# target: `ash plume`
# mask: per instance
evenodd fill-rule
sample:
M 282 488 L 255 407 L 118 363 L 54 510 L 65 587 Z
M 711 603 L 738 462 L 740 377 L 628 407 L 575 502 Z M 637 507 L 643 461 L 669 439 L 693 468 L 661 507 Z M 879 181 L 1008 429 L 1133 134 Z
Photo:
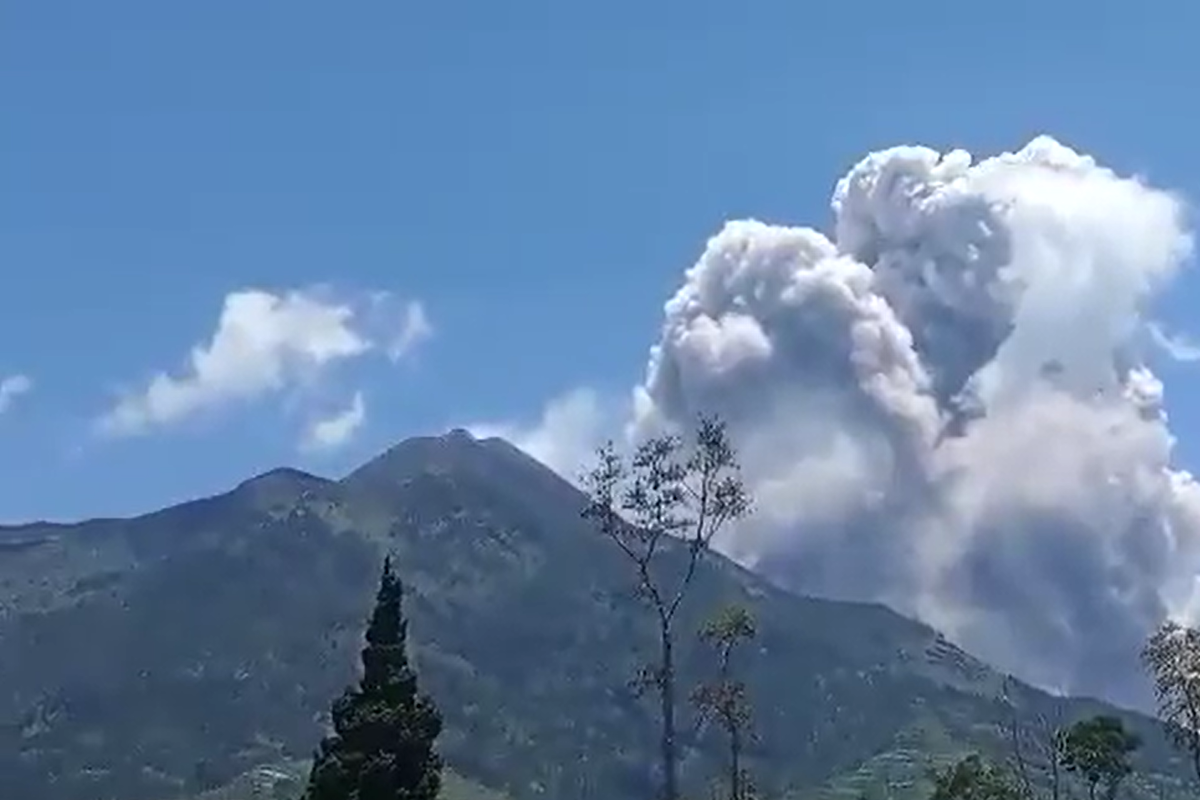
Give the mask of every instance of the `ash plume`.
M 755 521 L 721 544 L 729 554 L 780 580 L 817 595 L 881 601 L 928 622 L 995 665 L 1050 688 L 1140 705 L 1146 697 L 1136 655 L 1147 632 L 1165 617 L 1194 618 L 1200 569 L 1200 490 L 1190 475 L 1171 464 L 1174 442 L 1163 407 L 1163 387 L 1144 360 L 1148 307 L 1190 260 L 1192 245 L 1180 197 L 1117 174 L 1046 136 L 1019 150 L 975 163 L 966 152 L 901 146 L 864 157 L 835 187 L 832 233 L 745 220 L 730 222 L 712 238 L 665 309 L 663 326 L 634 399 L 633 435 L 686 421 L 699 411 L 719 412 L 728 420 L 758 502 Z

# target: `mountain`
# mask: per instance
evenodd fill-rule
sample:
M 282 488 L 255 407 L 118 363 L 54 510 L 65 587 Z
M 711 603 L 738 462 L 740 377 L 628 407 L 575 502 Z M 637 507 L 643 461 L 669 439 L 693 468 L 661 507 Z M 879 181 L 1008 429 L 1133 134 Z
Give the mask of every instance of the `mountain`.
M 0 528 L 0 757 L 0 797 L 10 800 L 154 800 L 199 795 L 266 765 L 290 763 L 308 757 L 323 731 L 330 700 L 354 677 L 359 641 L 384 551 L 394 552 L 406 588 L 414 649 L 423 684 L 438 700 L 448 723 L 440 745 L 458 775 L 517 800 L 651 796 L 654 719 L 626 685 L 637 660 L 630 643 L 649 649 L 650 633 L 631 596 L 628 568 L 614 548 L 579 518 L 585 498 L 572 486 L 507 442 L 455 432 L 405 441 L 337 482 L 294 470 L 274 470 L 218 495 L 134 518 Z M 931 763 L 973 749 L 1004 753 L 1000 724 L 1009 712 L 995 699 L 1002 677 L 928 628 L 876 605 L 825 601 L 793 595 L 714 555 L 699 572 L 685 631 L 720 603 L 743 602 L 758 616 L 760 635 L 747 666 L 759 737 L 749 753 L 762 788 L 789 797 L 854 797 L 869 784 L 887 782 L 897 797 L 911 796 Z M 1146 739 L 1134 794 L 1169 790 L 1182 769 L 1149 719 L 1123 715 Z M 713 732 L 686 730 L 683 743 L 685 783 L 700 790 L 719 768 L 723 743 Z M 1025 714 L 1051 708 L 1051 699 L 1027 686 L 1015 694 Z M 694 679 L 707 664 L 685 647 L 683 674 Z M 1070 700 L 1068 717 L 1102 710 L 1100 703 Z

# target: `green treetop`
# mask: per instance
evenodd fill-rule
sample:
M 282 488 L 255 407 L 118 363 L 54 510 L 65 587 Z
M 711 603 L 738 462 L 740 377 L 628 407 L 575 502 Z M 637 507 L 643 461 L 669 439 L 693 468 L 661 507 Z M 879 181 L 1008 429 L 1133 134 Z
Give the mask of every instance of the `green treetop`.
M 418 690 L 416 675 L 406 653 L 407 625 L 402 609 L 403 590 L 390 558 L 386 559 L 362 654 L 363 675 L 357 687 L 349 687 L 332 706 L 333 734 L 323 740 L 314 761 L 305 798 L 309 800 L 435 800 L 440 789 L 442 762 L 433 745 L 442 728 L 441 716 L 430 699 Z

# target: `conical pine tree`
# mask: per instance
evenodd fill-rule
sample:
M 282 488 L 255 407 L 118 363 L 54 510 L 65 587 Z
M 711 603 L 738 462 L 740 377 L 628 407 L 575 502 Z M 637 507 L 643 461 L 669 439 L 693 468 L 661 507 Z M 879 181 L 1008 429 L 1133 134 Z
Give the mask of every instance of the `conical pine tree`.
M 433 745 L 442 728 L 442 718 L 430 698 L 418 691 L 416 675 L 408 661 L 406 650 L 407 624 L 402 611 L 403 590 L 389 556 L 385 561 L 375 606 L 368 628 L 362 656 L 363 676 L 357 686 L 348 688 L 332 707 L 334 733 L 322 741 L 311 771 L 305 800 L 435 800 L 440 790 L 442 762 Z

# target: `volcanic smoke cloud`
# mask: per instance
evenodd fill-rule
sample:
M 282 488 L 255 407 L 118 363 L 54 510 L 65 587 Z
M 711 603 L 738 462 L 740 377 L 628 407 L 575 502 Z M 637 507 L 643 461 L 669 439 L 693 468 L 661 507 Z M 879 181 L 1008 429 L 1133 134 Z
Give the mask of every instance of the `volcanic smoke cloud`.
M 1171 467 L 1173 441 L 1162 406 L 1162 386 L 1143 361 L 1147 306 L 1191 257 L 1180 199 L 1112 172 L 1046 136 L 1018 151 L 973 164 L 969 154 L 903 146 L 867 156 L 838 183 L 832 201 L 836 222 L 832 239 L 815 230 L 736 220 L 716 234 L 665 309 L 665 322 L 635 400 L 634 433 L 688 421 L 699 411 L 719 412 L 729 422 L 756 498 L 757 516 L 722 548 L 767 574 L 814 594 L 882 602 L 931 623 L 991 663 L 1051 688 L 1140 704 L 1145 697 L 1136 657 L 1146 634 L 1167 615 L 1191 620 L 1200 605 L 1200 491 L 1190 475 Z

